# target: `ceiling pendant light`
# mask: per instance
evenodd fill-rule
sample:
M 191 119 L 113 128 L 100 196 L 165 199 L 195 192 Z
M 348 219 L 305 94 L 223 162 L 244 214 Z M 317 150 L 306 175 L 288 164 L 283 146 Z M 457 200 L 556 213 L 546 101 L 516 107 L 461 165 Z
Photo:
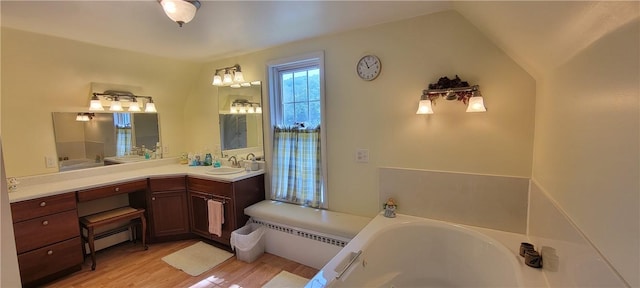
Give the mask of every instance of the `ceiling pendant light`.
M 160 4 L 161 4 L 166 15 L 172 20 L 177 23 L 181 28 L 183 24 L 188 23 L 195 17 L 196 11 L 200 8 L 201 4 L 198 0 L 159 0 Z

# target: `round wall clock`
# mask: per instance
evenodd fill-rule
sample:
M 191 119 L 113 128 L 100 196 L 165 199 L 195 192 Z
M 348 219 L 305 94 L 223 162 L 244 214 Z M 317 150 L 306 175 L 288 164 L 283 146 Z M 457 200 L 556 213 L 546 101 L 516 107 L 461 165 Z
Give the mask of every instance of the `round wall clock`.
M 364 80 L 369 81 L 373 80 L 377 78 L 381 70 L 381 64 L 380 60 L 377 56 L 373 55 L 366 55 L 361 58 L 358 62 L 356 68 L 357 73 L 360 78 Z

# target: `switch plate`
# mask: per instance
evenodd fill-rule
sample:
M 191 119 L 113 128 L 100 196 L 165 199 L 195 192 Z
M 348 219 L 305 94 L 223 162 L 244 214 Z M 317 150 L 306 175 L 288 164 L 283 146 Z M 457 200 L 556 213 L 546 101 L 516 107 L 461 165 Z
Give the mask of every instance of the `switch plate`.
M 356 149 L 355 156 L 355 161 L 358 163 L 368 163 L 369 161 L 369 150 L 367 149 Z
M 45 156 L 45 167 L 48 168 L 56 168 L 56 162 L 55 157 L 49 156 Z

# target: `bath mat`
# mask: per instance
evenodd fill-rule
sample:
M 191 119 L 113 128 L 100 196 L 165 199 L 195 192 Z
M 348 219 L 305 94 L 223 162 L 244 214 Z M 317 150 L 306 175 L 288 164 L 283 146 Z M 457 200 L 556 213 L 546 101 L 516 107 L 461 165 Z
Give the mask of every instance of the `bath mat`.
M 309 280 L 309 279 L 290 273 L 286 271 L 282 271 L 268 282 L 261 288 L 301 288 L 305 286 Z
M 233 254 L 202 242 L 199 242 L 188 247 L 175 252 L 162 258 L 162 260 L 175 268 L 180 270 L 192 276 L 197 276 L 223 262 L 233 256 Z

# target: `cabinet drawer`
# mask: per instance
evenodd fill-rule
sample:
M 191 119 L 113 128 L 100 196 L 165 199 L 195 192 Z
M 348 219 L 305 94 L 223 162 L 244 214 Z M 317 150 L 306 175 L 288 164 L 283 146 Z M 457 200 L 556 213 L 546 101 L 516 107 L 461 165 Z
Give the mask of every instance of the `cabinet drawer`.
M 21 253 L 48 245 L 52 243 L 58 242 L 79 236 L 79 229 L 78 218 L 76 210 L 72 210 L 64 212 L 58 213 L 37 218 L 13 224 L 14 228 L 17 252 Z
M 63 194 L 45 197 L 13 203 L 11 205 L 12 217 L 14 223 L 46 215 L 69 210 L 76 210 L 76 202 L 75 193 L 66 193 Z
M 146 190 L 147 186 L 147 182 L 145 178 L 145 180 L 141 180 L 124 183 L 120 184 L 105 186 L 97 188 L 90 189 L 78 191 L 78 202 L 88 201 L 111 196 L 120 194 L 129 193 L 142 190 Z
M 18 260 L 20 273 L 23 284 L 27 284 L 44 277 L 80 264 L 83 262 L 81 243 L 80 237 L 76 237 L 66 241 L 48 246 L 32 251 L 18 255 Z
M 209 193 L 210 194 L 220 195 L 232 198 L 232 188 L 231 183 L 226 183 L 214 181 L 188 177 L 187 180 L 189 190 Z
M 149 182 L 149 187 L 152 192 L 161 191 L 184 190 L 186 189 L 185 177 L 173 177 L 171 178 L 151 178 Z

